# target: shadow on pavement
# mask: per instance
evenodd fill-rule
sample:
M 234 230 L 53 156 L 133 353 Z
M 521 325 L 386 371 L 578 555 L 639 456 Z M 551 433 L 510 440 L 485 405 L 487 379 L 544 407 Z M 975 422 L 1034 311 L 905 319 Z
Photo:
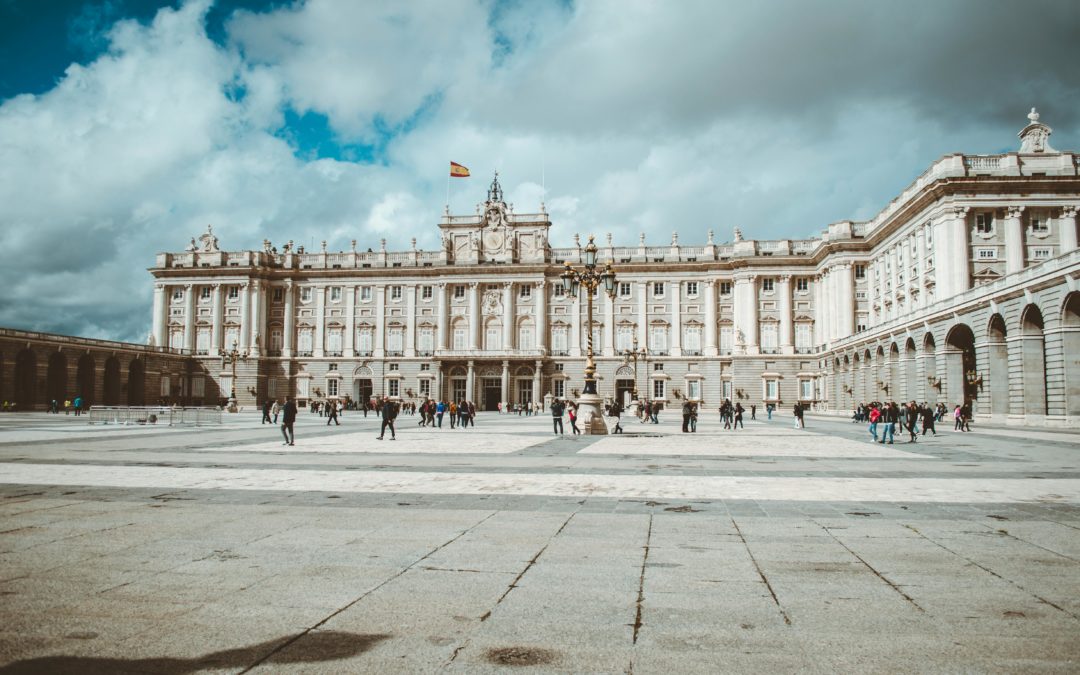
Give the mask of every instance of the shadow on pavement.
M 86 656 L 51 656 L 22 660 L 0 667 L 0 674 L 76 673 L 96 675 L 110 673 L 156 673 L 177 675 L 211 669 L 243 668 L 252 666 L 264 659 L 267 664 L 310 663 L 346 659 L 366 652 L 390 636 L 385 634 L 359 634 L 331 631 L 310 633 L 299 637 L 287 636 L 244 647 L 216 652 L 190 659 L 172 658 L 135 658 L 129 659 Z

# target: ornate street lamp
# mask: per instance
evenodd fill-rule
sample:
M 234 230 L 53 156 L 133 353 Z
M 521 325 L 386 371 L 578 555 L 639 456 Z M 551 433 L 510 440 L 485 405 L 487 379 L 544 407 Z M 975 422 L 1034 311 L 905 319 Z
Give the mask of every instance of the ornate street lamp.
M 633 362 L 633 386 L 631 407 L 633 406 L 632 412 L 636 413 L 636 409 L 639 404 L 638 381 L 638 370 L 637 363 L 640 358 L 647 367 L 648 354 L 648 350 L 643 347 L 639 349 L 637 335 L 633 336 L 632 349 L 626 350 L 621 350 L 616 353 L 624 358 L 624 363 Z
M 587 355 L 584 390 L 577 402 L 579 419 L 582 423 L 586 434 L 607 435 L 607 428 L 602 416 L 602 400 L 597 393 L 595 376 L 596 368 L 593 349 L 593 328 L 592 307 L 593 299 L 601 286 L 610 299 L 614 300 L 616 275 L 609 261 L 600 272 L 597 272 L 597 248 L 591 235 L 584 250 L 585 256 L 584 270 L 580 271 L 574 270 L 568 261 L 565 265 L 565 271 L 560 275 L 565 290 L 573 297 L 577 297 L 581 286 L 585 287 L 587 303 Z
M 238 407 L 236 397 L 236 365 L 238 361 L 247 359 L 248 355 L 248 350 L 239 351 L 237 348 L 238 344 L 234 341 L 232 349 L 224 351 L 222 355 L 222 369 L 231 364 L 231 388 L 230 397 L 226 408 L 228 412 L 234 413 L 238 412 Z

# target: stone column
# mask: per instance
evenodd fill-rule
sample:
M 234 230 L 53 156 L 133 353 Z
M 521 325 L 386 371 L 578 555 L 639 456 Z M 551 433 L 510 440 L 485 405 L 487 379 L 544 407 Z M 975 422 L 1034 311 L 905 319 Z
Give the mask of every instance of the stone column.
M 758 304 L 756 276 L 749 275 L 735 278 L 734 295 L 735 332 L 734 339 L 735 345 L 734 352 L 744 354 L 759 354 L 758 331 Z
M 406 328 L 404 351 L 404 357 L 416 357 L 416 304 L 417 286 L 413 284 L 406 287 L 406 314 L 405 318 Z
M 580 357 L 582 354 L 582 340 L 581 317 L 582 303 L 581 298 L 583 289 L 579 287 L 577 295 L 572 300 L 570 338 L 568 347 L 570 357 Z
M 670 324 L 671 322 L 671 335 L 670 354 L 673 356 L 681 356 L 681 330 L 682 326 L 681 317 L 681 304 L 682 282 L 677 279 L 670 284 L 672 291 Z
M 827 313 L 824 291 L 824 271 L 813 279 L 813 295 L 814 321 L 812 329 L 812 340 L 815 350 L 819 346 L 827 342 L 826 330 L 827 320 L 826 311 Z
M 837 318 L 837 340 L 853 335 L 855 331 L 855 315 L 853 265 L 849 261 L 838 266 L 836 270 L 836 279 L 837 289 L 836 302 L 838 307 Z
M 536 332 L 535 339 L 536 347 L 542 351 L 546 351 L 547 347 L 548 328 L 547 327 L 547 310 L 546 281 L 542 280 L 535 283 L 536 305 L 536 313 L 535 318 Z
M 184 336 L 184 348 L 189 353 L 193 353 L 195 348 L 195 294 L 198 288 L 190 283 L 184 286 L 185 292 L 185 313 Z
M 953 211 L 953 216 L 950 229 L 952 241 L 951 249 L 952 257 L 948 263 L 952 270 L 953 279 L 952 286 L 954 295 L 967 291 L 971 288 L 970 261 L 969 230 L 967 218 L 969 207 L 956 207 Z
M 249 337 L 250 315 L 250 283 L 246 282 L 240 284 L 239 291 L 241 303 L 241 313 L 239 335 L 239 344 L 237 348 L 241 351 L 245 351 L 249 348 L 248 335 Z M 226 345 L 226 349 L 232 349 L 234 345 Z
M 433 395 L 436 400 L 443 400 L 448 397 L 444 393 L 444 378 L 440 363 L 436 362 L 435 377 L 435 390 Z
M 534 404 L 541 401 L 541 376 L 543 363 L 540 359 L 534 362 L 534 371 L 532 387 L 532 403 Z
M 444 350 L 449 348 L 447 343 L 449 324 L 448 297 L 446 281 L 437 283 L 437 336 L 436 349 Z
M 514 331 L 516 314 L 514 306 L 514 282 L 505 282 L 503 286 L 503 308 L 504 312 L 503 321 L 503 325 L 502 346 L 503 350 L 510 350 L 514 349 Z M 504 396 L 503 401 L 507 402 Z
M 916 258 L 916 264 L 920 272 L 920 275 L 917 281 L 913 279 L 913 283 L 917 283 L 919 292 L 919 298 L 918 307 L 921 308 L 927 304 L 924 280 L 926 273 L 926 241 L 924 228 L 920 227 L 916 231 L 916 249 L 914 254 Z
M 295 346 L 295 288 L 292 280 L 287 280 L 285 286 L 284 331 L 282 356 L 292 358 Z
M 250 286 L 251 297 L 252 295 L 250 334 L 249 342 L 250 346 L 250 355 L 254 357 L 259 357 L 261 353 L 261 342 L 263 338 L 263 329 L 261 323 L 261 319 L 265 304 L 264 299 L 264 289 L 262 281 L 256 279 Z
M 316 358 L 324 357 L 325 351 L 326 295 L 327 290 L 326 286 L 320 286 L 316 288 L 315 330 L 312 355 Z
M 1060 253 L 1067 253 L 1077 249 L 1078 245 L 1077 226 L 1077 205 L 1063 207 L 1059 222 L 1060 222 Z
M 648 282 L 644 280 L 637 282 L 638 290 L 638 310 L 637 314 L 638 324 L 638 336 L 639 348 L 649 348 L 648 335 Z
M 385 284 L 380 284 L 375 287 L 375 297 L 376 301 L 375 314 L 375 328 L 373 357 L 377 359 L 385 358 L 385 318 L 386 296 L 386 288 Z
M 475 376 L 474 361 L 470 360 L 467 363 L 466 399 L 468 401 L 473 401 L 474 391 L 474 382 Z
M 604 317 L 603 348 L 602 352 L 603 356 L 613 357 L 615 354 L 615 300 L 607 295 L 606 291 L 600 289 L 604 304 Z
M 345 305 L 346 316 L 343 340 L 343 356 L 346 358 L 351 358 L 355 356 L 355 311 L 356 287 L 347 285 L 342 289 L 345 297 Z
M 482 330 L 480 323 L 479 290 L 479 282 L 469 282 L 468 309 L 469 331 L 469 349 L 475 351 L 480 349 L 481 342 L 479 338 Z
M 161 348 L 168 347 L 167 338 L 167 303 L 169 296 L 168 294 L 169 290 L 167 286 L 163 284 L 155 284 L 154 290 L 153 307 L 152 332 L 153 340 L 156 347 Z
M 1007 208 L 1004 222 L 1006 251 L 1006 274 L 1023 270 L 1025 265 L 1024 236 L 1022 218 L 1025 207 L 1021 206 Z
M 507 405 L 509 401 L 509 360 L 503 360 L 502 364 L 500 400 L 502 403 L 502 410 L 505 414 L 507 410 Z
M 705 305 L 705 315 L 704 356 L 718 356 L 717 325 L 717 311 L 716 288 L 717 280 L 708 278 L 705 282 L 705 291 L 704 295 Z
M 219 284 L 214 284 L 212 292 L 212 327 L 211 340 L 209 352 L 209 356 L 219 356 L 222 350 L 223 330 L 223 287 Z
M 779 325 L 779 345 L 781 354 L 794 354 L 791 279 L 790 275 L 781 275 L 777 280 L 778 308 L 780 316 Z

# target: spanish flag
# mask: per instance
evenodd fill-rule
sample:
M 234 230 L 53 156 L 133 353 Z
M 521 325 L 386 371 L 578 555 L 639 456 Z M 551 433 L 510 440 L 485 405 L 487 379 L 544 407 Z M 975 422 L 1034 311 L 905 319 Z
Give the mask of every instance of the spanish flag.
M 470 172 L 466 167 L 455 162 L 451 161 L 450 164 L 450 177 L 470 177 Z

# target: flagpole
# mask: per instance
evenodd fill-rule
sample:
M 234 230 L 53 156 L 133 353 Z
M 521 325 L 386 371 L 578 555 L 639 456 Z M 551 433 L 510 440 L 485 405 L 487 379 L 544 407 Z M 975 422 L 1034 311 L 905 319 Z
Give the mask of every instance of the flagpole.
M 449 214 L 449 203 L 450 181 L 450 172 L 448 169 L 447 176 L 446 201 L 446 210 Z

